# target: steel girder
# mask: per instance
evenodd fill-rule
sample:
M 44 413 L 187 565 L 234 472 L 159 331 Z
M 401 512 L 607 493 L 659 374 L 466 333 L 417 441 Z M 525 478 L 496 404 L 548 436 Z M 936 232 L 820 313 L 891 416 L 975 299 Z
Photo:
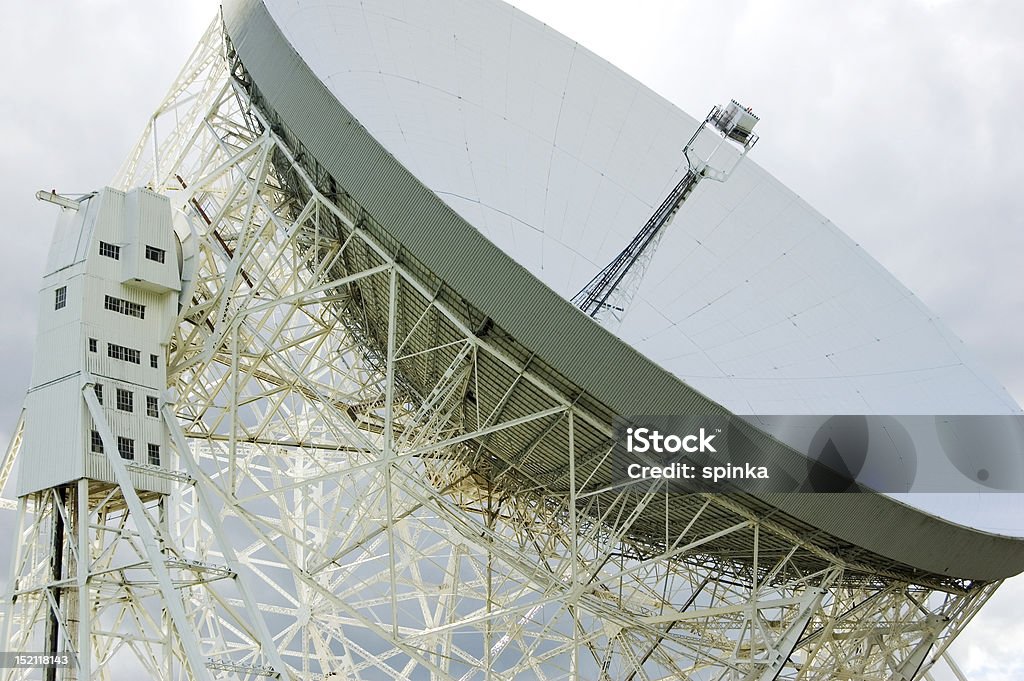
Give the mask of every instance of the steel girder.
M 13 649 L 41 649 L 51 632 L 78 661 L 59 678 L 112 678 L 133 668 L 156 678 L 539 679 L 713 680 L 931 678 L 951 642 L 999 585 L 909 583 L 823 549 L 727 496 L 690 497 L 686 530 L 652 541 L 633 527 L 642 508 L 674 509 L 675 499 L 657 485 L 640 490 L 603 483 L 597 475 L 611 451 L 611 425 L 502 344 L 484 319 L 439 294 L 439 286 L 371 228 L 373 220 L 286 142 L 249 95 L 244 72 L 228 61 L 220 26 L 213 24 L 157 111 L 116 182 L 122 189 L 143 184 L 170 195 L 176 211 L 187 287 L 177 323 L 168 332 L 168 391 L 163 417 L 175 450 L 174 494 L 141 496 L 129 487 L 86 482 L 20 499 L 3 626 Z M 537 474 L 530 454 L 556 440 L 564 449 L 565 469 Z M 510 408 L 520 387 L 530 386 L 530 406 Z M 30 678 L 30 670 L 5 669 L 3 679 Z M 8 471 L 18 449 L 17 438 L 0 470 Z

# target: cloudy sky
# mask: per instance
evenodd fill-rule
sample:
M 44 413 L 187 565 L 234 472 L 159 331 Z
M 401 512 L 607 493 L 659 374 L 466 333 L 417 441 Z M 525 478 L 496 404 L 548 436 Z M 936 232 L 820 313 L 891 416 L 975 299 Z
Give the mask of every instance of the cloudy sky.
M 699 118 L 713 104 L 735 98 L 753 106 L 761 116 L 757 161 L 853 237 L 937 313 L 1020 402 L 1024 402 L 1024 292 L 1019 267 L 1024 250 L 1024 39 L 1024 3 L 977 0 L 873 0 L 865 2 L 639 2 L 522 0 L 513 4 L 569 35 Z M 215 11 L 215 2 L 142 3 L 93 0 L 73 3 L 20 3 L 6 9 L 0 49 L 3 62 L 0 126 L 5 135 L 0 166 L 4 241 L 0 253 L 0 335 L 4 352 L 0 356 L 0 439 L 8 442 L 29 378 L 37 289 L 57 209 L 32 198 L 38 188 L 83 194 L 109 181 Z M 1018 614 L 1024 603 L 1024 578 L 1009 582 L 958 643 L 962 667 L 984 681 L 1024 677 L 1017 648 L 1024 635 Z M 985 519 L 988 529 L 1024 535 L 1024 504 L 1011 498 L 1006 517 Z

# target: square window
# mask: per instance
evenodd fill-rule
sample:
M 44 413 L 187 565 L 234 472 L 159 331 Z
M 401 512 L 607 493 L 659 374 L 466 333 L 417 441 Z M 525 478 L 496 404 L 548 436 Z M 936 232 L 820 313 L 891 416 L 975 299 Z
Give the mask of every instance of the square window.
M 158 398 L 155 396 L 146 395 L 146 400 L 147 404 L 146 406 L 147 412 L 147 416 L 157 418 L 159 417 Z
M 60 309 L 66 307 L 66 286 L 62 286 L 55 289 L 55 298 L 54 309 Z
M 120 250 L 119 246 L 102 241 L 99 241 L 99 252 L 101 256 L 109 257 L 115 259 L 119 259 Z
M 160 464 L 160 445 L 148 442 L 147 447 L 148 464 L 159 466 Z
M 102 440 L 101 436 L 98 431 L 92 429 L 91 434 L 91 450 L 93 453 L 97 453 L 101 454 L 104 453 L 104 449 Z
M 96 352 L 98 348 L 98 343 L 97 339 L 93 338 L 89 338 L 89 352 Z
M 119 452 L 122 458 L 129 460 L 134 460 L 134 439 L 118 436 L 117 440 Z
M 155 354 L 151 354 L 150 357 L 150 362 L 151 368 L 159 368 L 158 355 Z
M 145 253 L 145 257 L 150 260 L 160 263 L 165 263 L 165 250 L 150 245 L 146 245 Z
M 128 412 L 133 412 L 133 393 L 128 390 L 118 388 L 116 392 L 116 403 L 117 409 Z
M 103 402 L 103 393 L 101 384 L 96 383 L 94 386 L 94 392 L 98 401 L 102 406 Z

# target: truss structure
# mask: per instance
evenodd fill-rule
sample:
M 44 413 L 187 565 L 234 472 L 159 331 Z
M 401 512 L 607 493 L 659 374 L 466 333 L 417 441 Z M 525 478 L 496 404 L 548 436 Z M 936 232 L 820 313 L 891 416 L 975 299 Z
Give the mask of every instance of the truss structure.
M 171 195 L 183 240 L 186 293 L 168 344 L 169 389 L 163 414 L 180 472 L 161 468 L 175 490 L 167 496 L 87 480 L 20 499 L 2 631 L 12 650 L 46 650 L 50 641 L 75 659 L 68 669 L 50 670 L 48 678 L 124 678 L 132 670 L 165 679 L 623 680 L 930 679 L 942 667 L 962 678 L 946 654 L 948 645 L 999 585 L 911 579 L 820 546 L 772 517 L 725 495 L 671 495 L 659 488 L 616 487 L 605 474 L 612 441 L 611 414 L 571 390 L 571 377 L 560 379 L 414 261 L 278 127 L 215 23 L 190 59 L 116 181 L 122 189 L 143 184 Z M 34 669 L 0 669 L 3 679 L 38 678 Z M 17 456 L 17 436 L 0 471 Z
M 706 177 L 723 183 L 758 140 L 757 135 L 737 127 L 728 110 L 714 106 L 683 149 L 683 155 L 687 162 L 687 171 L 633 239 L 572 298 L 572 302 L 586 314 L 613 331 L 623 321 L 669 224 L 700 181 Z M 717 142 L 708 154 L 704 149 L 704 158 L 698 151 L 696 142 L 707 130 Z M 725 167 L 717 168 L 721 159 L 716 159 L 723 147 L 731 148 L 727 141 L 731 139 L 736 142 L 732 157 Z M 736 111 L 741 106 L 733 99 L 731 111 Z M 748 108 L 747 114 L 757 122 Z

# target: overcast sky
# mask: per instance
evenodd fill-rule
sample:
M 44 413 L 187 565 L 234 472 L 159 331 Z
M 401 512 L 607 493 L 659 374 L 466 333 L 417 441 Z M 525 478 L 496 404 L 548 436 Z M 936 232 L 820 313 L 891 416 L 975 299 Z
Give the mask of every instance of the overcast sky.
M 756 161 L 848 233 L 945 320 L 1020 403 L 1024 401 L 1024 288 L 1020 277 L 1024 235 L 1024 3 L 922 0 L 850 2 L 639 2 L 524 0 L 513 3 L 582 43 L 698 118 L 713 104 L 737 98 L 761 115 Z M 215 2 L 140 3 L 98 0 L 72 3 L 8 3 L 0 43 L 2 98 L 0 114 L 4 243 L 0 253 L 0 335 L 4 352 L 0 354 L 0 437 L 6 446 L 28 384 L 37 291 L 57 209 L 32 198 L 38 188 L 81 194 L 109 182 L 216 9 Z M 1024 635 L 1018 612 L 1024 607 L 1024 579 L 1009 582 L 958 644 L 965 669 L 984 681 L 1024 678 L 1018 649 Z M 1014 501 L 1006 518 L 986 524 L 991 529 L 1024 533 L 1023 506 Z M 0 537 L 0 554 L 5 554 L 7 539 Z

